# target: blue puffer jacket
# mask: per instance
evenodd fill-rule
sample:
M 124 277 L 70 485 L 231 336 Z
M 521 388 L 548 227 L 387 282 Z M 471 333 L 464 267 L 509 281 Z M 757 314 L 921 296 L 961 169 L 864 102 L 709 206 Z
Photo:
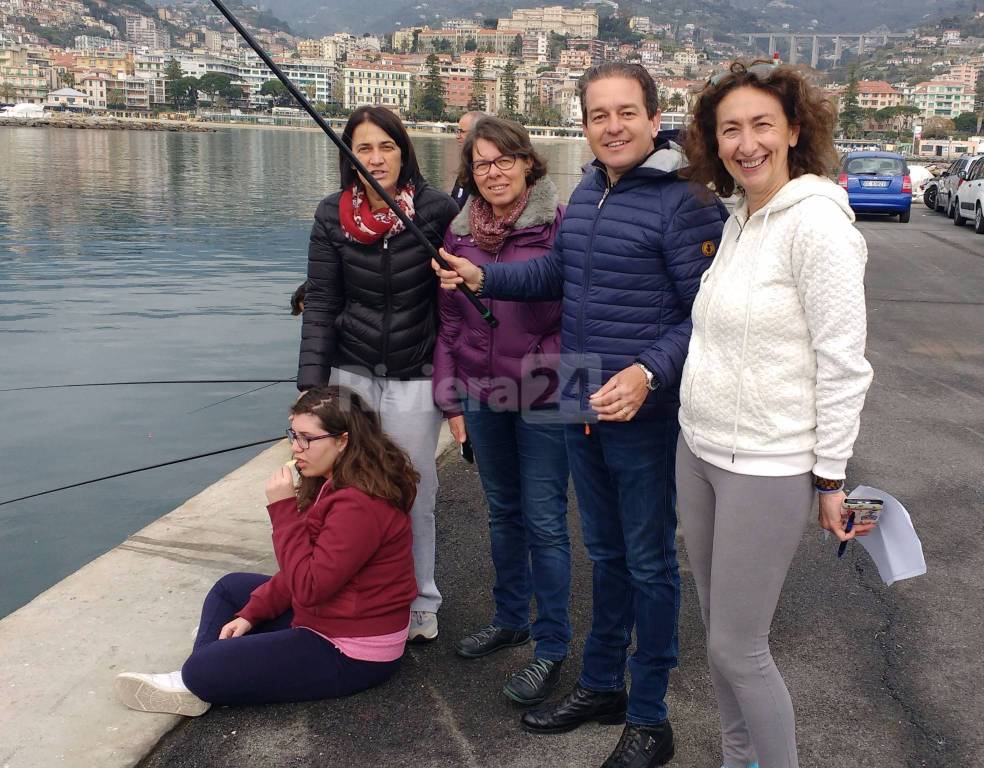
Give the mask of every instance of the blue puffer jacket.
M 602 164 L 594 162 L 573 194 L 551 253 L 523 263 L 487 265 L 483 295 L 493 298 L 530 301 L 563 298 L 560 365 L 561 407 L 572 418 L 595 420 L 587 398 L 617 372 L 638 361 L 646 365 L 660 381 L 660 388 L 649 396 L 635 419 L 675 415 L 679 402 L 678 388 L 691 334 L 691 309 L 703 274 L 717 250 L 727 212 L 718 199 L 702 195 L 676 173 L 687 163 L 678 145 L 663 141 L 641 165 L 626 173 L 612 186 Z

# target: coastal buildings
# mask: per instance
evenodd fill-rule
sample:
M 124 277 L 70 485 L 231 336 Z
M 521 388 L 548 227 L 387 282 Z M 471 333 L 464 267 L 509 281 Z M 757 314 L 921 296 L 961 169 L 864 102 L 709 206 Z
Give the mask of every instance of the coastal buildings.
M 862 80 L 857 83 L 858 105 L 861 109 L 872 109 L 876 110 L 890 107 L 901 106 L 905 100 L 903 94 L 887 82 L 878 80 Z
M 347 111 L 363 105 L 380 105 L 404 111 L 411 103 L 411 91 L 412 73 L 409 68 L 386 62 L 362 62 L 354 61 L 345 63 L 342 69 L 343 106 Z
M 498 20 L 498 28 L 511 30 L 523 34 L 535 32 L 547 32 L 579 38 L 597 38 L 599 23 L 597 9 L 569 9 L 558 5 L 540 8 L 514 9 L 510 18 Z
M 939 80 L 920 82 L 913 89 L 911 97 L 912 104 L 920 110 L 923 117 L 935 117 L 954 118 L 961 114 L 973 111 L 975 99 L 973 88 L 957 81 Z

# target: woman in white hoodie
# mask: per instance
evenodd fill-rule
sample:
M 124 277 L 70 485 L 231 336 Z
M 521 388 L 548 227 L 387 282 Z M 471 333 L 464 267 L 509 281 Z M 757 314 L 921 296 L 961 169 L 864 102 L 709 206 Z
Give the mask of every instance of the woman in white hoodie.
M 864 356 L 866 324 L 863 278 L 867 250 L 843 190 L 825 176 L 837 160 L 833 144 L 834 111 L 822 95 L 791 68 L 737 63 L 710 80 L 697 101 L 688 137 L 689 178 L 725 196 L 738 192 L 741 200 L 725 226 L 719 250 L 705 275 L 693 309 L 693 332 L 681 387 L 681 432 L 676 471 L 679 513 L 707 633 L 708 660 L 721 715 L 724 767 L 796 768 L 798 762 L 791 699 L 769 651 L 768 635 L 782 585 L 819 492 L 819 524 L 843 541 L 869 530 L 861 526 L 848 533 L 843 509 L 845 468 L 859 429 L 859 416 L 873 372 Z

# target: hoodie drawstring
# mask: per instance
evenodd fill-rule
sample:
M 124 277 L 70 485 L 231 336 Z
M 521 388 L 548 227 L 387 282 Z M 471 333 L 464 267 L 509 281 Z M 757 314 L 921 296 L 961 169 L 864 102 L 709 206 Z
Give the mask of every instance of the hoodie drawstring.
M 738 385 L 736 398 L 731 463 L 734 464 L 737 450 L 737 441 L 743 382 L 744 368 L 752 304 L 751 300 L 758 254 L 761 248 L 767 229 L 771 208 L 767 208 L 765 213 L 761 232 L 752 251 L 752 260 L 745 301 L 746 309 L 743 335 L 738 373 Z

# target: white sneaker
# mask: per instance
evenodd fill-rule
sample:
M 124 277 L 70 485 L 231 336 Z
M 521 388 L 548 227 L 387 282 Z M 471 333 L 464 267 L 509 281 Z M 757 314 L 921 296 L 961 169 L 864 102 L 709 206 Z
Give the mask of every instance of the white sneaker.
M 122 673 L 117 676 L 114 685 L 116 691 L 122 702 L 129 708 L 140 711 L 176 714 L 188 716 L 198 716 L 203 714 L 210 708 L 210 704 L 198 698 L 184 685 L 180 671 L 161 674 Z
M 412 610 L 408 638 L 408 642 L 419 643 L 432 641 L 438 637 L 438 625 L 436 612 Z

